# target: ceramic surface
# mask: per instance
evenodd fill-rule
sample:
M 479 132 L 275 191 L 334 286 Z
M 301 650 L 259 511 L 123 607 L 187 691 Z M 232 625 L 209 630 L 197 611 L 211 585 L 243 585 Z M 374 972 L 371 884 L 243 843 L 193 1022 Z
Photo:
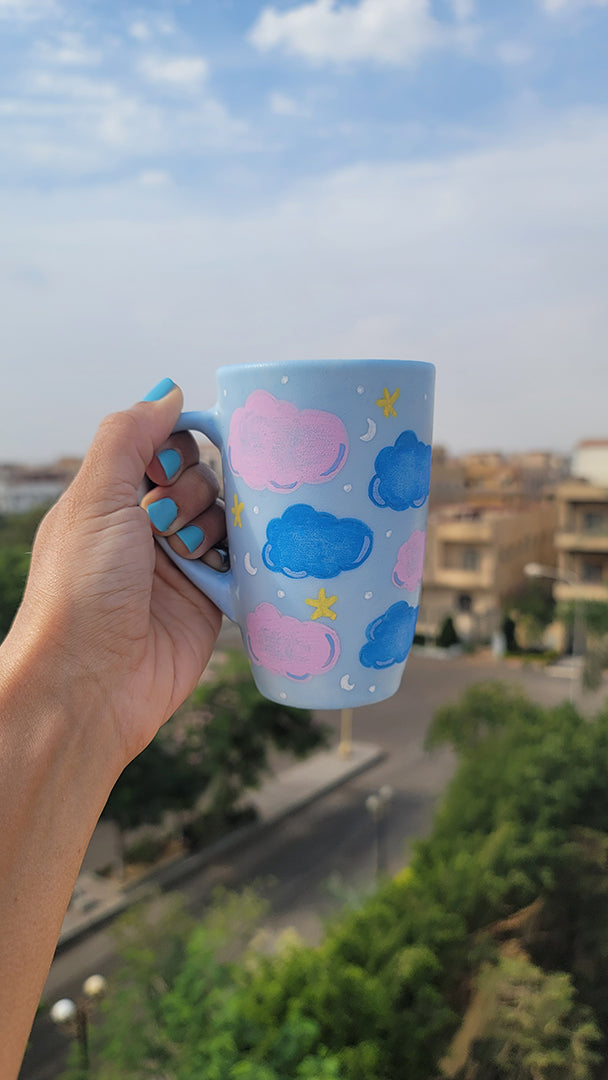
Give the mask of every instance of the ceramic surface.
M 347 360 L 239 365 L 218 370 L 218 404 L 206 413 L 183 413 L 177 428 L 202 430 L 222 452 L 231 570 L 221 575 L 203 564 L 181 559 L 163 544 L 173 560 L 240 627 L 258 688 L 270 699 L 310 708 L 344 708 L 381 701 L 397 691 L 414 635 L 421 587 L 431 459 L 434 376 L 433 365 L 409 361 Z

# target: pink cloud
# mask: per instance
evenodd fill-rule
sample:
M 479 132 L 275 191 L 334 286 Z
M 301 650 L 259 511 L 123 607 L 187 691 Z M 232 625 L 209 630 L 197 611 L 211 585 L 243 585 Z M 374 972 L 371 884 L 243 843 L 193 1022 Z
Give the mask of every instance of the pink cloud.
M 308 621 L 303 622 L 293 617 L 284 615 L 270 603 L 261 603 L 247 617 L 247 645 L 252 661 L 273 673 L 303 682 L 313 675 L 321 674 L 333 668 L 340 654 L 340 639 L 334 630 L 320 623 Z
M 421 530 L 415 530 L 404 544 L 400 547 L 393 573 L 392 580 L 397 587 L 406 589 L 411 592 L 415 590 L 422 581 L 426 533 Z
M 228 457 L 232 471 L 243 479 L 248 486 L 256 490 L 295 491 L 304 483 L 315 484 L 330 481 L 342 469 L 348 454 L 348 437 L 343 422 L 333 413 L 311 409 L 300 410 L 290 402 L 279 400 L 265 390 L 256 390 L 248 398 L 244 406 L 235 410 L 231 420 L 228 442 Z

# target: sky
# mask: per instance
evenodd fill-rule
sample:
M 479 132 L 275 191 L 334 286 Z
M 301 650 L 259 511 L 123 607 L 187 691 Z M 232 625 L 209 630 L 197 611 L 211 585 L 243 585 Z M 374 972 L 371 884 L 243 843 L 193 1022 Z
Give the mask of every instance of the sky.
M 187 409 L 208 408 L 215 400 L 215 370 L 225 364 L 303 358 L 390 357 L 431 361 L 437 368 L 435 439 L 453 453 L 479 449 L 549 449 L 568 453 L 580 438 L 608 436 L 608 0 L 205 0 L 0 0 L 0 461 L 42 462 L 84 452 L 102 416 L 137 401 L 164 375 L 183 386 Z

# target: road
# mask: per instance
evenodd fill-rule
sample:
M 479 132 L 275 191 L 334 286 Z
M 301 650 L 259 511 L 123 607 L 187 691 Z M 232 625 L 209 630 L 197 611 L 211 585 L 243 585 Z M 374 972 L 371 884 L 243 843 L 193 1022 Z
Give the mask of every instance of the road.
M 179 888 L 193 913 L 202 913 L 211 889 L 220 883 L 236 889 L 257 881 L 270 906 L 264 925 L 270 938 L 292 925 L 306 941 L 315 942 L 320 939 L 324 917 L 339 903 L 329 881 L 340 880 L 342 889 L 366 890 L 373 886 L 375 867 L 375 830 L 365 808 L 365 798 L 383 784 L 389 784 L 395 793 L 386 819 L 387 865 L 392 873 L 407 863 L 411 843 L 429 829 L 435 804 L 451 775 L 455 762 L 447 749 L 428 756 L 423 749 L 425 733 L 438 706 L 456 698 L 471 683 L 491 678 L 518 684 L 541 704 L 552 705 L 568 696 L 568 680 L 549 677 L 545 672 L 480 655 L 439 662 L 413 655 L 409 661 L 400 692 L 387 702 L 355 711 L 354 737 L 381 746 L 387 754 L 381 763 L 230 855 L 230 860 L 200 871 Z M 43 997 L 49 1003 L 63 996 L 77 996 L 85 977 L 96 971 L 110 976 L 114 962 L 112 939 L 107 929 L 99 931 L 55 957 Z M 20 1077 L 24 1080 L 55 1080 L 64 1066 L 66 1039 L 44 1015 L 37 1018 Z M 586 696 L 582 706 L 590 711 L 600 705 L 601 695 Z M 339 714 L 328 712 L 319 715 L 336 729 Z

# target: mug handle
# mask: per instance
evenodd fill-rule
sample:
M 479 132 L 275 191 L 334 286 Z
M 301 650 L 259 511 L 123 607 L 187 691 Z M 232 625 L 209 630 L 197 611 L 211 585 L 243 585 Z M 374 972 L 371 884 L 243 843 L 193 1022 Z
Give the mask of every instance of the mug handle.
M 175 553 L 165 538 L 156 536 L 156 541 L 171 560 L 198 589 L 210 598 L 223 613 L 233 621 L 237 621 L 234 606 L 234 580 L 232 568 L 225 572 L 217 571 L 198 560 L 188 560 Z M 200 431 L 222 452 L 222 438 L 218 422 L 217 409 L 203 411 L 185 412 L 181 414 L 173 430 L 177 432 L 188 430 Z

